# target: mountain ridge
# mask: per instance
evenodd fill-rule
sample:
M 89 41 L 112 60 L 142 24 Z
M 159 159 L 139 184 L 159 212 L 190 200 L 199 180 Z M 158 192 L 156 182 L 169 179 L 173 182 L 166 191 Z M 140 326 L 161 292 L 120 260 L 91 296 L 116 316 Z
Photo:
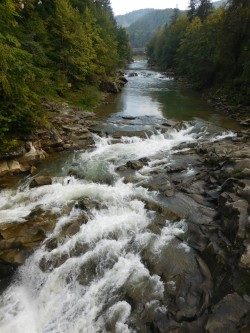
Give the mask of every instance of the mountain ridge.
M 142 9 L 136 10 L 130 12 L 123 15 L 119 15 L 115 16 L 115 17 L 117 24 L 121 26 L 126 28 L 130 26 L 131 24 L 135 22 L 142 17 L 149 13 L 154 11 L 156 9 L 150 8 L 146 8 Z

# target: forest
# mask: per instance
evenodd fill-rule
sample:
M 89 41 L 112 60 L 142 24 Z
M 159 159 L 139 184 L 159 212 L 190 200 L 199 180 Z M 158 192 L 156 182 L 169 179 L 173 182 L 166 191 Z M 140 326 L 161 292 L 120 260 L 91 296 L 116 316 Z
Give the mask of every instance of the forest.
M 127 33 L 124 28 L 118 26 L 115 20 L 109 0 L 1 0 L 0 5 L 0 143 L 1 151 L 12 149 L 16 143 L 12 138 L 16 135 L 27 135 L 42 121 L 46 122 L 46 117 L 42 114 L 41 105 L 41 99 L 47 98 L 49 99 L 64 98 L 68 100 L 75 94 L 81 96 L 83 105 L 93 104 L 100 82 L 115 74 L 116 69 L 123 66 L 128 59 L 130 50 Z
M 189 9 L 186 15 L 182 15 L 178 9 L 175 10 L 170 23 L 162 29 L 157 31 L 147 46 L 147 53 L 151 64 L 156 66 L 163 70 L 169 70 L 174 71 L 175 75 L 180 77 L 187 78 L 194 88 L 201 90 L 205 90 L 209 89 L 226 97 L 228 103 L 236 104 L 249 105 L 250 97 L 250 5 L 249 0 L 228 0 L 225 5 L 217 9 L 213 8 L 211 1 L 207 0 L 190 0 Z

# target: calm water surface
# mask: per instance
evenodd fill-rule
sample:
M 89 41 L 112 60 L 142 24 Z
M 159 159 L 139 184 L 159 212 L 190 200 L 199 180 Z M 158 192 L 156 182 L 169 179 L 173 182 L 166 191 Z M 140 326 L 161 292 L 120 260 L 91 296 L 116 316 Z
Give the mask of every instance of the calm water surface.
M 117 122 L 123 117 L 131 116 L 136 117 L 135 121 L 129 124 L 137 125 L 142 124 L 142 130 L 146 124 L 154 124 L 154 120 L 164 118 L 180 121 L 186 121 L 195 120 L 199 121 L 227 129 L 238 130 L 240 129 L 239 125 L 233 120 L 228 118 L 225 114 L 221 114 L 211 107 L 207 103 L 199 94 L 193 91 L 156 71 L 148 68 L 146 61 L 137 61 L 132 64 L 126 72 L 128 82 L 120 95 L 109 97 L 109 104 L 100 106 L 96 109 L 99 118 L 104 118 L 108 117 L 107 123 Z M 131 73 L 136 73 L 137 76 L 130 77 Z

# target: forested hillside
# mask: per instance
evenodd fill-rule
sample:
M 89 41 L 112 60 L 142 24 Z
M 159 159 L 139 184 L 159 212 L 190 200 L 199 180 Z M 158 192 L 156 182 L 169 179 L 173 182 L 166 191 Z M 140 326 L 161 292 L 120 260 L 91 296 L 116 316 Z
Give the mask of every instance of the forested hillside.
M 225 8 L 224 6 L 215 10 L 209 0 L 191 0 L 187 16 L 182 15 L 160 31 L 156 33 L 148 46 L 147 51 L 151 64 L 155 64 L 164 70 L 172 68 L 178 74 L 182 76 L 186 76 L 193 84 L 195 88 L 202 89 L 213 87 L 222 91 L 231 103 L 241 103 L 249 105 L 250 97 L 250 5 L 249 0 L 229 0 Z
M 124 15 L 119 15 L 115 17 L 117 24 L 123 27 L 128 27 L 142 17 L 150 12 L 154 11 L 154 9 L 150 8 L 145 8 L 147 9 L 142 9 L 133 11 L 128 13 Z
M 131 46 L 134 48 L 138 48 L 145 47 L 150 40 L 157 29 L 162 28 L 166 24 L 170 24 L 171 20 L 174 13 L 174 9 L 167 9 L 163 10 L 155 10 L 145 15 L 132 24 L 127 28 L 129 35 Z
M 88 87 L 99 87 L 100 81 L 115 73 L 116 68 L 123 65 L 129 54 L 128 36 L 124 28 L 118 27 L 112 13 L 109 0 L 21 0 L 1 0 L 0 5 L 0 142 L 1 150 L 8 149 L 15 145 L 15 141 L 11 141 L 12 136 L 16 134 L 21 135 L 28 133 L 41 121 L 41 117 L 39 105 L 42 97 L 54 98 L 59 97 L 66 98 L 74 92 L 79 92 L 83 99 L 87 90 L 94 94 L 95 88 Z

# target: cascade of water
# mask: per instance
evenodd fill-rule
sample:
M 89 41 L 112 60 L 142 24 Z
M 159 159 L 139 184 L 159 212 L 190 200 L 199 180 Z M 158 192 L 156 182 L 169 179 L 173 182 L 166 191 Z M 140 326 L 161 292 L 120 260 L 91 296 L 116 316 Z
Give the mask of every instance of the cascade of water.
M 160 235 L 156 235 L 147 228 L 154 218 L 154 214 L 145 208 L 145 200 L 154 200 L 154 194 L 139 186 L 125 182 L 116 175 L 115 168 L 128 160 L 161 155 L 163 162 L 168 161 L 172 149 L 184 142 L 195 142 L 199 134 L 191 125 L 184 129 L 166 134 L 153 134 L 145 139 L 123 137 L 120 143 L 111 144 L 110 139 L 95 136 L 96 148 L 90 152 L 79 153 L 74 158 L 74 164 L 85 175 L 85 179 L 78 179 L 72 176 L 54 178 L 53 185 L 30 189 L 25 187 L 15 193 L 6 191 L 1 199 L 0 219 L 5 222 L 23 221 L 30 212 L 41 206 L 44 212 L 56 213 L 62 212 L 52 233 L 48 234 L 44 243 L 26 262 L 19 270 L 15 281 L 1 297 L 0 314 L 0 331 L 6 333 L 58 333 L 68 332 L 72 333 L 87 332 L 136 332 L 136 317 L 140 312 L 139 307 L 135 310 L 131 308 L 131 302 L 141 304 L 147 309 L 157 305 L 163 312 L 168 310 L 160 305 L 164 297 L 164 286 L 160 276 L 150 270 L 153 261 L 160 257 L 165 251 L 175 247 L 178 253 L 178 259 L 190 255 L 188 246 L 177 246 L 173 242 L 175 236 L 183 233 L 184 222 L 171 224 L 167 222 Z M 87 223 L 81 225 L 79 232 L 73 236 L 59 237 L 63 226 L 81 218 L 81 210 L 70 203 L 75 203 L 85 197 L 98 201 L 100 207 L 89 210 Z M 108 173 L 113 180 L 108 184 L 95 181 L 96 175 L 102 169 L 104 176 Z M 46 245 L 50 240 L 59 238 L 56 248 L 50 250 Z M 62 207 L 68 206 L 72 208 L 65 212 Z M 70 163 L 64 172 L 69 173 Z M 154 168 L 153 162 L 148 168 Z M 149 260 L 151 265 L 145 264 Z M 173 254 L 173 260 L 177 254 Z

